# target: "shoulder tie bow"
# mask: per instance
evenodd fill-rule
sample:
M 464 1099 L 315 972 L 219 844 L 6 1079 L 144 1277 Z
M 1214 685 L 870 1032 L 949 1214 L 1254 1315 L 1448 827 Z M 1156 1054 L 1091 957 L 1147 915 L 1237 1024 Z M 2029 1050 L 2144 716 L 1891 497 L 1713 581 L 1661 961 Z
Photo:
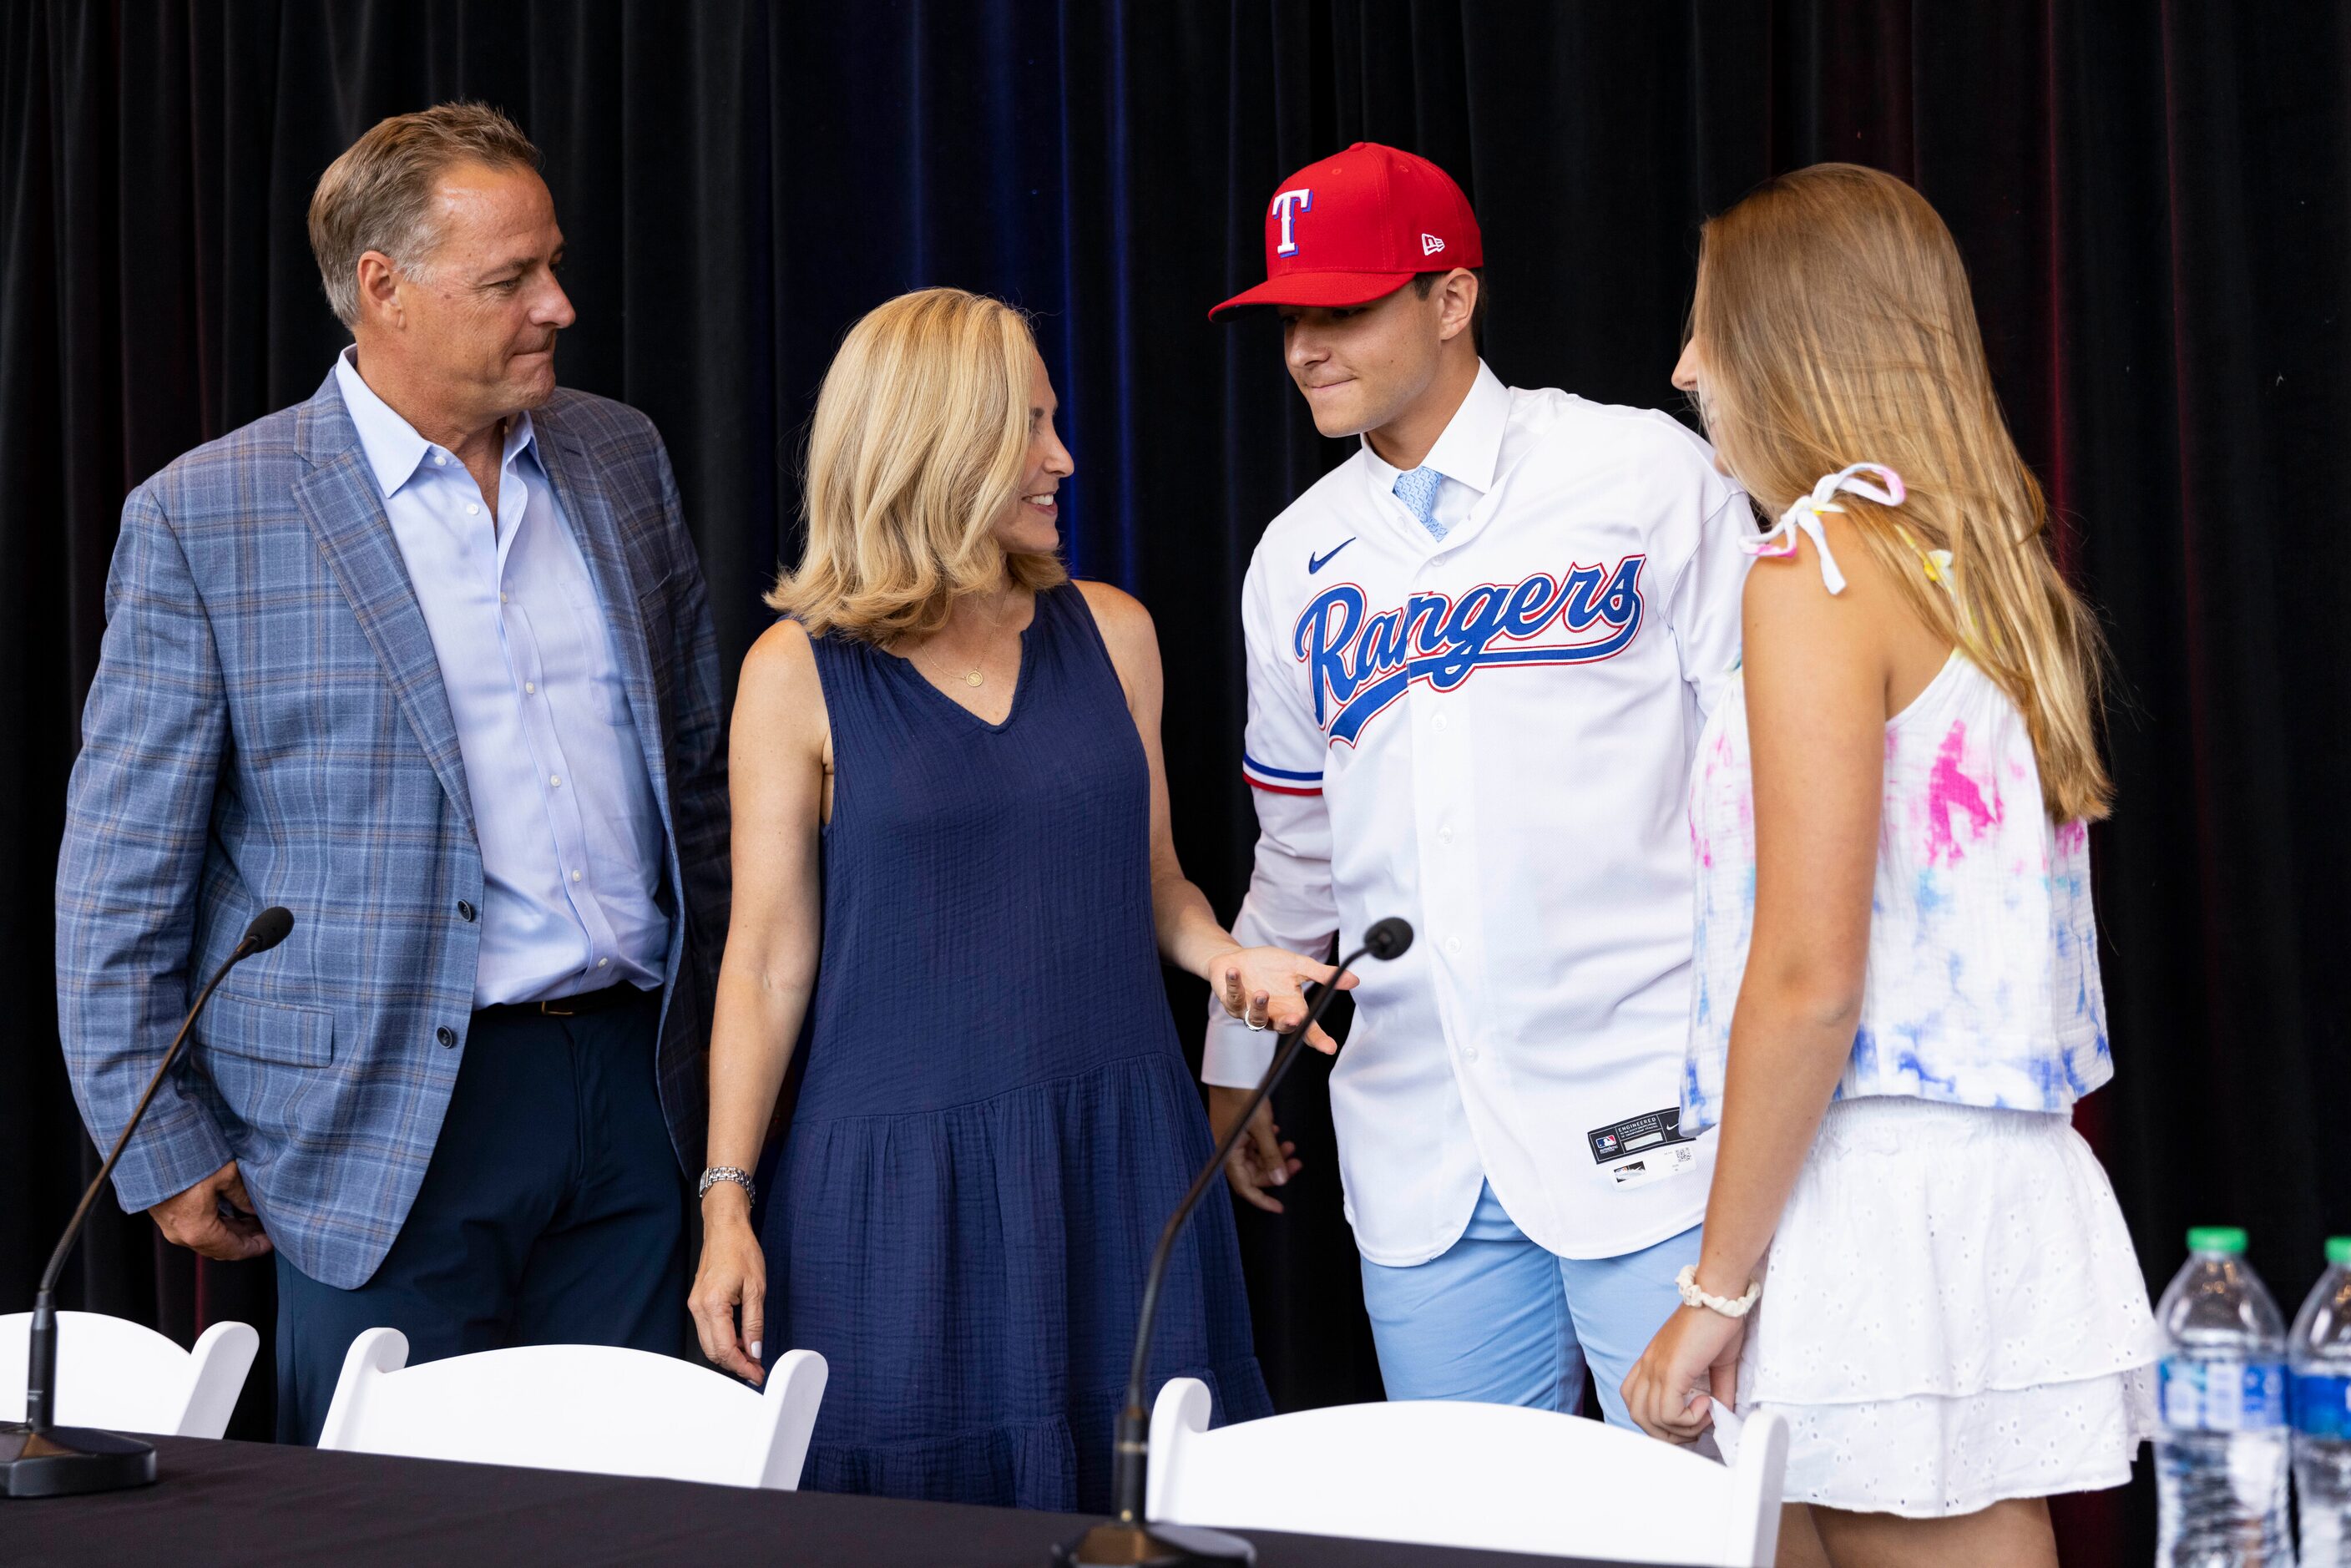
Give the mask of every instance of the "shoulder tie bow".
M 1788 507 L 1770 531 L 1740 540 L 1742 549 L 1752 557 L 1782 557 L 1795 553 L 1799 530 L 1811 538 L 1818 552 L 1824 584 L 1832 594 L 1842 593 L 1846 581 L 1834 557 L 1819 519 L 1822 514 L 1846 510 L 1833 499 L 1840 492 L 1855 494 L 1890 507 L 1902 504 L 1906 492 L 1900 476 L 1887 466 L 1865 461 L 1823 476 L 1811 492 Z M 1886 481 L 1883 486 L 1862 476 L 1875 474 Z

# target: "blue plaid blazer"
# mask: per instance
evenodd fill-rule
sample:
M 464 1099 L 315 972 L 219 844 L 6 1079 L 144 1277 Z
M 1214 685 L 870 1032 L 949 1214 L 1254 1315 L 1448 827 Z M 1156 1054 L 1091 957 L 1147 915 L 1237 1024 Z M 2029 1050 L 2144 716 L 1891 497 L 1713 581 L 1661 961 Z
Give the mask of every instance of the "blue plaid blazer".
M 310 398 L 183 456 L 128 496 L 107 591 L 108 624 L 70 784 L 57 885 L 57 1009 L 67 1064 L 86 1124 L 101 1148 L 111 1144 L 196 991 L 262 907 L 283 904 L 298 922 L 283 946 L 238 967 L 220 989 L 115 1173 L 120 1203 L 135 1212 L 183 1190 L 235 1157 L 272 1241 L 307 1276 L 345 1289 L 369 1279 L 400 1231 L 433 1153 L 468 1029 L 481 925 L 458 909 L 482 905 L 484 876 L 456 732 L 428 629 L 333 375 Z M 658 1058 L 658 1091 L 681 1166 L 699 1170 L 705 1133 L 705 1043 L 728 905 L 726 785 L 717 653 L 705 582 L 660 437 L 644 415 L 608 399 L 561 390 L 532 416 L 542 458 L 610 621 L 667 841 L 665 897 L 674 918 Z

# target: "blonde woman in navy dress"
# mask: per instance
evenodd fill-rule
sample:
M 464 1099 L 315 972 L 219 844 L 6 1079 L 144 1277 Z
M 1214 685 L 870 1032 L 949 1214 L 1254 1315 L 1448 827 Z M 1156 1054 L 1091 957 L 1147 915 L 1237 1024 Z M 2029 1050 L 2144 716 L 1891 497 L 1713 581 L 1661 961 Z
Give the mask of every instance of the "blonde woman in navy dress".
M 1024 319 L 999 301 L 934 288 L 885 303 L 852 328 L 828 374 L 810 425 L 805 558 L 768 601 L 785 614 L 746 658 L 732 729 L 733 910 L 715 1011 L 704 1248 L 691 1303 L 705 1354 L 752 1380 L 786 1348 L 820 1351 L 831 1374 L 805 1475 L 811 1488 L 1057 1510 L 1102 1510 L 1141 1285 L 1159 1228 L 1211 1149 L 1207 1123 L 1167 1009 L 1161 958 L 1207 978 L 1250 1021 L 1284 1028 L 1304 1014 L 1301 986 L 1332 971 L 1274 948 L 1240 949 L 1181 870 L 1172 842 L 1159 729 L 1162 674 L 1151 617 L 1117 588 L 1069 580 L 1061 563 L 1058 491 L 1073 466 L 1055 431 L 1056 398 Z M 1270 1413 L 1255 1358 L 1229 1208 L 1202 1208 L 1180 1245 L 1161 1306 L 1152 1383 L 1181 1374 L 1207 1380 L 1222 1420 Z M 750 1180 L 797 1042 L 805 1073 L 758 1233 L 753 1232 Z
M 2071 1124 L 2070 1107 L 2112 1075 L 2090 892 L 2086 823 L 2105 816 L 2112 790 L 2095 747 L 2095 629 L 2044 549 L 2045 506 L 1998 412 L 1958 250 L 1931 206 L 1891 175 L 1831 163 L 1778 178 L 1706 226 L 1689 343 L 1675 382 L 1695 394 L 1721 462 L 1780 524 L 1755 540 L 1744 599 L 1744 667 L 1701 735 L 1691 789 L 1699 908 L 1683 1124 L 1721 1128 L 1699 1264 L 1683 1278 L 1683 1300 L 1624 1385 L 1628 1406 L 1652 1434 L 1692 1442 L 1720 1413 L 1779 1412 L 1791 1428 L 1780 1563 L 2055 1565 L 2047 1496 L 2122 1485 L 2150 1420 L 2154 1325 L 2131 1243 L 2104 1171 Z

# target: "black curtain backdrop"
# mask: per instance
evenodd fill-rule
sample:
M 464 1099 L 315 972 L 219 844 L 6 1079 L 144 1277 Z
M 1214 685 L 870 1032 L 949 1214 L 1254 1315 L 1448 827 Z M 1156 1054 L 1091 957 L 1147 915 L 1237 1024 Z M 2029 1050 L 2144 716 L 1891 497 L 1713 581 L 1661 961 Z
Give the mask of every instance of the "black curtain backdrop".
M 0 19 L 0 727 L 19 758 L 0 791 L 5 936 L 22 961 L 16 1032 L 0 1069 L 0 1308 L 17 1308 L 94 1159 L 60 1071 L 48 977 L 55 852 L 122 495 L 181 451 L 309 393 L 343 339 L 321 298 L 302 219 L 318 172 L 377 118 L 462 95 L 502 105 L 538 141 L 570 246 L 563 379 L 642 407 L 668 437 L 732 663 L 767 621 L 758 595 L 796 543 L 796 451 L 818 381 L 846 325 L 902 289 L 953 282 L 1034 310 L 1080 468 L 1066 506 L 1072 566 L 1134 590 L 1156 614 L 1168 674 L 1166 740 L 1182 857 L 1223 912 L 1244 887 L 1254 821 L 1240 775 L 1239 576 L 1264 522 L 1346 449 L 1317 438 L 1282 371 L 1270 321 L 1210 326 L 1207 307 L 1260 274 L 1259 213 L 1281 174 L 1362 137 L 1432 156 L 1468 189 L 1488 233 L 1491 363 L 1508 382 L 1667 407 L 1700 222 L 1771 172 L 1834 157 L 1878 164 L 1918 183 L 1959 235 L 2009 418 L 2061 513 L 2061 557 L 2106 615 L 2120 671 L 2110 737 L 2121 806 L 2095 841 L 2118 1081 L 2084 1106 L 2158 1288 L 2191 1220 L 2249 1225 L 2254 1261 L 2290 1308 L 2317 1272 L 2320 1238 L 2351 1226 L 2340 949 L 2351 556 L 2342 546 L 2351 173 L 2345 8 L 2304 4 L 1482 3 L 1479 0 L 1008 0 L 960 4 L 148 4 L 19 0 Z M 1310 1165 L 1279 1221 L 1242 1212 L 1261 1354 L 1285 1408 L 1375 1394 L 1318 1067 L 1303 1069 L 1280 1107 Z M 270 1322 L 266 1266 L 196 1266 L 108 1207 L 68 1276 L 69 1301 L 153 1321 L 183 1337 L 220 1315 Z M 2144 1560 L 2149 1537 L 2146 1466 L 2130 1500 L 2062 1510 L 2071 1561 Z M 1179 976 L 1170 998 L 1195 1036 L 1203 996 Z M 266 1355 L 240 1423 L 266 1430 Z

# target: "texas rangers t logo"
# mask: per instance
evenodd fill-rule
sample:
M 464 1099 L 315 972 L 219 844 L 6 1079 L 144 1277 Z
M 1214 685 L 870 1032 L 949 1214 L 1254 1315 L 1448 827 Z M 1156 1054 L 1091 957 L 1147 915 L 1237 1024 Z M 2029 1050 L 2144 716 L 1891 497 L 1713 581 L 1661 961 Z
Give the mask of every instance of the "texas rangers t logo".
M 1635 553 L 1623 558 L 1613 570 L 1575 564 L 1559 577 L 1539 571 L 1514 584 L 1479 584 L 1458 596 L 1416 592 L 1399 607 L 1368 614 L 1366 592 L 1356 583 L 1333 584 L 1309 602 L 1293 631 L 1293 654 L 1308 667 L 1316 719 L 1334 744 L 1356 744 L 1365 726 L 1419 680 L 1441 692 L 1458 689 L 1479 667 L 1581 664 L 1611 658 L 1635 641 L 1645 611 L 1639 579 L 1646 557 Z M 1577 641 L 1537 643 L 1555 624 Z
M 1270 215 L 1278 218 L 1280 225 L 1280 239 L 1275 254 L 1284 256 L 1295 255 L 1298 249 L 1293 229 L 1295 213 L 1312 211 L 1312 192 L 1308 187 L 1281 191 L 1273 199 Z

